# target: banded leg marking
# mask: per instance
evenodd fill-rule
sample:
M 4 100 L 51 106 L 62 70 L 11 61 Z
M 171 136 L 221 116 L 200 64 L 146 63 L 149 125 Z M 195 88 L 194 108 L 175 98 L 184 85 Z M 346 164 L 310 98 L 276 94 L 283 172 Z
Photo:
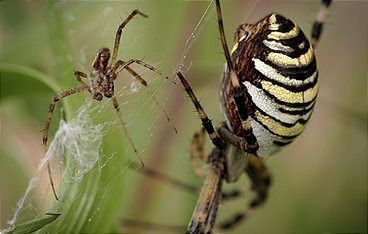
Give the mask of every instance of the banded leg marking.
M 202 122 L 203 127 L 205 128 L 211 140 L 215 146 L 219 149 L 224 149 L 226 145 L 223 141 L 219 136 L 215 130 L 210 119 L 208 117 L 195 95 L 191 87 L 184 77 L 180 71 L 177 74 L 187 93 L 191 99 Z

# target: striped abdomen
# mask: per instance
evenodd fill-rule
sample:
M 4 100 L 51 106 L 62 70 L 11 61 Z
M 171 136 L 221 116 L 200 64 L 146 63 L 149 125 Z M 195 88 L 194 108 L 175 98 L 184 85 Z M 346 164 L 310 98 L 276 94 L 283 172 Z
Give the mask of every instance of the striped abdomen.
M 318 89 L 316 62 L 313 49 L 301 29 L 290 20 L 278 14 L 274 13 L 266 17 L 254 25 L 245 24 L 240 26 L 235 35 L 235 44 L 231 55 L 238 77 L 243 85 L 243 90 L 246 95 L 248 110 L 254 134 L 259 144 L 257 155 L 261 157 L 266 157 L 272 155 L 282 147 L 293 141 L 303 130 L 312 113 Z M 241 123 L 237 114 L 233 99 L 233 90 L 227 69 L 225 69 L 221 92 L 222 103 L 228 126 L 238 135 L 242 135 Z

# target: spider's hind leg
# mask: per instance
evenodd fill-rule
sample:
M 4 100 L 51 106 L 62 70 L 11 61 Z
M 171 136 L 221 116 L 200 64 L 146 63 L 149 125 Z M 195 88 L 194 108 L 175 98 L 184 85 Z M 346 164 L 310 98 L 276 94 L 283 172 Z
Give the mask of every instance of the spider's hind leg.
M 207 161 L 207 157 L 205 157 L 204 146 L 205 129 L 202 127 L 200 131 L 197 132 L 193 135 L 191 147 L 191 153 L 190 155 L 192 164 L 192 168 L 195 174 L 200 177 L 204 175 L 205 173 L 204 168 L 200 166 L 201 161 L 202 163 L 206 163 Z
M 229 219 L 220 224 L 220 229 L 230 229 L 234 227 L 238 224 L 246 219 L 250 212 L 259 207 L 266 201 L 268 194 L 269 187 L 271 183 L 271 175 L 265 165 L 262 159 L 258 157 L 254 156 L 248 156 L 248 163 L 245 171 L 248 175 L 250 179 L 252 184 L 250 189 L 256 194 L 255 196 L 244 210 L 235 214 Z M 236 196 L 241 194 L 239 192 Z
M 121 112 L 119 104 L 115 96 L 111 96 L 112 104 L 116 112 L 118 119 L 119 122 L 127 139 L 128 139 L 129 143 L 137 157 L 138 161 L 139 159 L 140 167 L 144 167 L 144 163 L 138 152 L 138 151 L 132 139 L 129 134 L 124 120 Z

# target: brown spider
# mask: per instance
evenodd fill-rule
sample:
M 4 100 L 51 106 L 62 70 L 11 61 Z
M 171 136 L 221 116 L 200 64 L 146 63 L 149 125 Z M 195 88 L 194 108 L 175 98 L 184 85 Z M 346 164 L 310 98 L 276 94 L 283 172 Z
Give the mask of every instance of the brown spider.
M 112 104 L 117 114 L 118 119 L 124 131 L 125 136 L 128 140 L 130 145 L 136 154 L 141 166 L 144 165 L 132 140 L 128 133 L 121 114 L 118 101 L 117 100 L 114 93 L 114 82 L 121 71 L 125 69 L 143 85 L 147 89 L 154 101 L 161 109 L 174 131 L 177 132 L 176 128 L 172 125 L 169 117 L 157 100 L 153 92 L 142 77 L 129 66 L 134 63 L 142 66 L 168 79 L 168 77 L 163 74 L 152 66 L 138 59 L 131 59 L 125 62 L 121 60 L 116 61 L 118 53 L 121 35 L 123 29 L 132 18 L 136 15 L 147 16 L 138 10 L 134 10 L 130 14 L 120 25 L 116 33 L 114 47 L 112 56 L 110 61 L 110 50 L 105 47 L 99 49 L 95 58 L 92 63 L 92 71 L 88 74 L 78 71 L 77 70 L 74 74 L 77 80 L 81 85 L 64 91 L 55 97 L 54 98 L 50 105 L 47 119 L 45 125 L 43 139 L 44 153 L 46 154 L 48 147 L 48 134 L 53 112 L 57 103 L 64 98 L 83 91 L 88 91 L 94 100 L 101 101 L 104 97 L 112 99 Z M 51 170 L 50 163 L 48 163 L 48 174 L 54 196 L 58 200 L 51 174 Z M 84 79 L 88 82 L 86 83 L 83 79 Z

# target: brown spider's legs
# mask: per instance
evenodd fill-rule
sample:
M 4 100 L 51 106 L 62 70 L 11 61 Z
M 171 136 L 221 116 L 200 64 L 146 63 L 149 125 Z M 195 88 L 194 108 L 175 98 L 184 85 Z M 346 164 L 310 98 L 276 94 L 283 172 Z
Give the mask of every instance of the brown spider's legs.
M 224 157 L 221 150 L 215 148 L 209 156 L 209 166 L 208 171 L 202 188 L 194 211 L 186 233 L 211 233 L 213 227 L 216 219 L 217 211 L 219 202 L 221 198 L 221 194 L 222 184 L 223 180 L 222 175 L 224 171 Z
M 77 81 L 83 85 L 85 86 L 89 86 L 81 79 L 83 78 L 87 78 L 87 74 L 84 73 L 79 71 L 75 71 L 74 75 Z
M 127 69 L 128 66 L 134 63 L 135 63 L 144 67 L 150 70 L 167 79 L 168 79 L 168 77 L 164 75 L 161 71 L 157 70 L 156 68 L 151 65 L 146 63 L 141 60 L 135 59 L 131 59 L 125 62 L 121 60 L 118 60 L 115 65 L 114 69 L 112 71 L 116 74 L 117 74 L 123 70 L 123 69 Z
M 161 110 L 164 114 L 166 118 L 166 119 L 171 127 L 175 132 L 175 133 L 179 133 L 178 132 L 176 128 L 173 124 L 170 118 L 167 113 L 162 106 L 158 101 L 152 90 L 148 85 L 147 83 L 141 76 L 128 66 L 126 66 L 125 69 L 139 81 L 147 90 L 151 96 L 155 103 Z M 119 61 L 123 62 L 124 61 L 119 60 L 118 63 Z
M 114 46 L 113 53 L 111 60 L 111 67 L 115 66 L 115 61 L 117 57 L 118 53 L 119 47 L 122 31 L 123 29 L 132 18 L 136 15 L 140 15 L 144 17 L 149 17 L 136 9 L 137 10 L 133 10 L 130 14 L 120 25 L 116 33 Z
M 53 112 L 57 103 L 58 102 L 62 99 L 66 97 L 83 91 L 87 89 L 89 87 L 82 85 L 65 91 L 54 97 L 53 101 L 51 103 L 49 108 L 48 117 L 45 124 L 43 136 L 43 141 L 44 153 L 43 157 L 45 157 L 48 147 L 47 143 L 48 141 L 48 134 L 50 125 L 52 118 Z M 48 173 L 51 186 L 54 196 L 56 200 L 59 200 L 56 193 L 53 181 L 51 174 L 51 169 L 49 161 L 47 164 L 48 169 Z
M 332 1 L 333 0 L 322 0 L 321 2 L 320 9 L 318 13 L 315 21 L 313 25 L 311 36 L 311 43 L 313 48 L 316 48 L 320 39 L 323 30 L 323 26 L 328 16 L 329 12 L 329 7 Z
M 207 158 L 205 158 L 204 149 L 204 145 L 205 129 L 201 126 L 201 130 L 193 135 L 191 147 L 191 156 L 192 168 L 194 172 L 198 177 L 202 176 L 206 173 L 205 172 L 204 168 L 199 166 L 200 162 L 200 161 L 206 163 L 207 163 Z
M 261 158 L 254 156 L 248 156 L 248 164 L 245 170 L 252 182 L 252 190 L 256 193 L 256 197 L 250 202 L 246 209 L 241 212 L 237 213 L 230 219 L 220 224 L 220 229 L 229 229 L 234 227 L 241 222 L 245 220 L 250 212 L 259 207 L 266 201 L 269 187 L 271 183 L 271 176 L 268 170 L 263 162 Z
M 199 188 L 195 186 L 188 184 L 182 182 L 178 180 L 165 175 L 153 169 L 146 166 L 138 170 L 137 170 L 131 166 L 130 167 L 130 168 L 139 173 L 141 173 L 146 176 L 150 178 L 159 180 L 165 183 L 170 184 L 186 191 L 192 193 L 199 191 Z
M 128 140 L 130 145 L 135 153 L 140 163 L 141 167 L 144 167 L 144 163 L 138 152 L 138 151 L 133 142 L 133 141 L 128 133 L 128 131 L 126 127 L 125 122 L 123 119 L 120 109 L 119 104 L 115 96 L 113 96 L 112 98 L 111 96 L 112 103 L 115 110 L 117 114 L 118 119 L 120 124 L 123 129 L 125 135 Z
M 184 77 L 180 71 L 177 74 L 185 89 L 192 101 L 201 120 L 202 124 L 202 125 L 206 130 L 213 144 L 219 149 L 224 149 L 226 145 L 225 143 L 219 136 L 215 130 L 210 119 L 208 117 L 195 95 L 191 87 Z
M 219 30 L 221 42 L 224 51 L 226 62 L 228 68 L 231 81 L 234 88 L 234 95 L 233 99 L 237 109 L 237 112 L 242 124 L 243 133 L 244 137 L 248 143 L 248 145 L 250 152 L 254 152 L 259 148 L 258 143 L 256 138 L 253 133 L 253 130 L 251 124 L 249 114 L 248 116 L 247 102 L 237 76 L 232 62 L 227 44 L 225 35 L 220 4 L 219 0 L 216 0 L 216 6 L 218 21 Z

